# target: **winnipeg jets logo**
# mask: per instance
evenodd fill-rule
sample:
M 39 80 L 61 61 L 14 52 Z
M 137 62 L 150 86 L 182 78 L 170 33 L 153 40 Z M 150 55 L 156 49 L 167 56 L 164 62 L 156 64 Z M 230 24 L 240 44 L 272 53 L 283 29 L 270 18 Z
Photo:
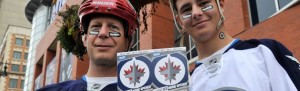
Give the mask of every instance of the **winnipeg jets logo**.
M 131 88 L 137 88 L 143 86 L 147 81 L 150 75 L 149 69 L 147 65 L 142 61 L 140 60 L 135 59 L 137 58 L 133 58 L 133 59 L 124 64 L 121 69 L 119 75 L 121 81 L 126 87 Z
M 167 55 L 167 56 L 159 60 L 155 67 L 155 75 L 159 82 L 166 85 L 173 85 L 179 83 L 183 78 L 185 74 L 184 64 L 180 61 L 181 60 L 175 57 L 170 56 L 172 55 Z
M 165 66 L 161 67 L 160 68 L 159 66 L 161 75 L 164 75 L 166 81 L 169 80 L 171 84 L 172 79 L 173 80 L 176 80 L 175 75 L 179 73 L 180 69 L 180 67 L 179 69 L 180 65 L 176 66 L 177 65 L 173 66 L 174 64 L 174 62 L 172 62 L 171 63 L 170 58 L 168 58 L 168 62 L 165 63 Z
M 134 64 L 130 66 L 130 69 L 126 70 L 124 70 L 125 74 L 124 74 L 126 78 L 129 78 L 130 82 L 131 85 L 133 83 L 135 87 L 136 83 L 140 83 L 140 81 L 139 81 L 142 76 L 144 76 L 144 72 L 145 74 L 144 69 L 146 68 L 139 68 L 139 66 L 135 64 L 135 62 L 132 63 Z

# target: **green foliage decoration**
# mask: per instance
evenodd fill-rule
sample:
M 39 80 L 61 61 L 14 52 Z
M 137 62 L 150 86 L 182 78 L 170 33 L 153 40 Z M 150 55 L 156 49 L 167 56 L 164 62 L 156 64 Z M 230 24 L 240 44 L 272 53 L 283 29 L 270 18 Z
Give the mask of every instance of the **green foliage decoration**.
M 59 12 L 58 15 L 62 17 L 62 25 L 60 28 L 59 32 L 57 32 L 57 38 L 60 40 L 62 48 L 67 52 L 67 54 L 71 53 L 75 55 L 79 58 L 82 59 L 83 54 L 85 53 L 85 49 L 86 49 L 83 45 L 83 43 L 81 39 L 81 34 L 79 26 L 79 18 L 77 14 L 79 7 L 79 5 L 75 5 L 69 6 L 67 4 L 66 9 L 67 10 Z

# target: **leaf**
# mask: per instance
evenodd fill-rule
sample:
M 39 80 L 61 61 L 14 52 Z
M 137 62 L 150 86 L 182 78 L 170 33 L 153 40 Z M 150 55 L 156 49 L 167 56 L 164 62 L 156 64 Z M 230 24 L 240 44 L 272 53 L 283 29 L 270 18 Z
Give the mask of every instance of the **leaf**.
M 72 35 L 73 31 L 74 32 L 74 26 L 68 30 L 68 34 L 69 36 Z

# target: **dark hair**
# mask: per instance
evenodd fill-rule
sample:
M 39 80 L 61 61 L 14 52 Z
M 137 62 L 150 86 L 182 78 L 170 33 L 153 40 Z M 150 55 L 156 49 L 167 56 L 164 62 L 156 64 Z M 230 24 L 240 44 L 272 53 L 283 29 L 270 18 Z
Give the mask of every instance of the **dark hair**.
M 113 18 L 121 21 L 122 24 L 124 28 L 124 33 L 126 38 L 128 38 L 129 37 L 127 33 L 128 31 L 128 23 L 123 19 L 119 17 L 112 15 L 108 14 L 104 14 L 95 13 L 91 14 L 84 16 L 82 20 L 83 20 L 82 25 L 84 32 L 84 34 L 87 34 L 88 29 L 91 19 L 95 18 L 96 17 L 104 17 Z
M 174 8 L 176 11 L 177 13 L 178 11 L 176 4 L 177 0 L 172 0 L 174 1 L 173 4 Z

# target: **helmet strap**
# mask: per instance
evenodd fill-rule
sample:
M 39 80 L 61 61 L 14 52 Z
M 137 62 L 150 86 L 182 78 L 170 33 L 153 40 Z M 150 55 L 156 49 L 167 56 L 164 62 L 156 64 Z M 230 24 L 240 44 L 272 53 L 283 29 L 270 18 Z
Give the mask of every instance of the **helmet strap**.
M 222 11 L 221 10 L 220 1 L 218 0 L 216 0 L 218 9 L 219 12 L 221 17 L 220 18 L 219 20 L 216 28 L 218 29 L 216 30 L 220 30 L 220 28 L 225 19 L 225 18 Z

